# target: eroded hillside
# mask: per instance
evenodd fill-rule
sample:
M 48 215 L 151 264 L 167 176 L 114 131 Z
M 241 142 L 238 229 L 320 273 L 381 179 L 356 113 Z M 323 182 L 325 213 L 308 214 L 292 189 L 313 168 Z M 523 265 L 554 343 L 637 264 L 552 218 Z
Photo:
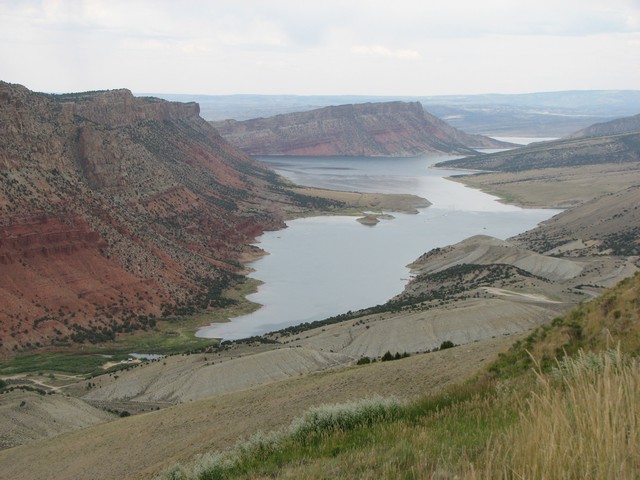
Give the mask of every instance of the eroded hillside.
M 0 305 L 0 354 L 29 348 L 86 341 L 111 341 L 118 332 L 152 328 L 158 317 L 201 310 L 226 303 L 221 293 L 241 268 L 238 262 L 245 244 L 264 230 L 283 227 L 283 206 L 305 207 L 310 198 L 289 192 L 274 173 L 227 143 L 199 114 L 198 105 L 169 102 L 152 98 L 136 98 L 127 90 L 61 95 L 48 95 L 32 92 L 23 86 L 0 83 L 0 230 Z

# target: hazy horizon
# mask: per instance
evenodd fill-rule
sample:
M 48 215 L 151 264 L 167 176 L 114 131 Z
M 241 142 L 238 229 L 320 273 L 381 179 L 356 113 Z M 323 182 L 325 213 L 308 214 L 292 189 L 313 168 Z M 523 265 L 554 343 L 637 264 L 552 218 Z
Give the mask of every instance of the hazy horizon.
M 0 79 L 23 85 L 35 91 L 63 93 L 121 88 L 142 92 L 200 95 L 306 95 L 421 96 L 501 94 L 596 90 L 636 90 L 640 88 L 640 4 L 632 0 L 611 0 L 605 4 L 597 0 L 524 0 L 520 2 L 453 0 L 445 4 L 404 0 L 385 5 L 362 0 L 310 2 L 248 0 L 243 2 L 220 0 L 215 2 L 123 1 L 80 0 L 72 2 L 53 0 L 0 1 Z

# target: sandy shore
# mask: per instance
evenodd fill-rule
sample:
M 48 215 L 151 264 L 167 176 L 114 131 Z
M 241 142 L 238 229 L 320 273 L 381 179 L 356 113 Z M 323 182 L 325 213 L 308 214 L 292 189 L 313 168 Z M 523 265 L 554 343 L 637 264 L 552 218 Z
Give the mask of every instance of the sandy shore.
M 328 214 L 348 214 L 360 215 L 370 211 L 374 211 L 378 212 L 387 211 L 402 213 L 417 213 L 417 209 L 421 208 L 425 208 L 431 205 L 428 200 L 415 195 L 405 194 L 389 194 L 369 193 L 351 192 L 321 189 L 309 187 L 292 188 L 295 193 L 339 201 L 345 203 L 345 208 L 338 211 L 320 212 L 312 212 L 311 215 Z

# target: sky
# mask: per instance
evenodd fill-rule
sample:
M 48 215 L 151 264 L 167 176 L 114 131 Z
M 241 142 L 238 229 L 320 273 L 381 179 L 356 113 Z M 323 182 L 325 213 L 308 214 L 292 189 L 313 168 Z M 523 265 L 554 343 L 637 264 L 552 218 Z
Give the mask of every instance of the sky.
M 133 92 L 203 94 L 380 95 L 413 96 L 599 89 L 640 89 L 640 0 L 281 0 L 0 0 L 0 80 L 24 85 L 32 90 L 57 93 L 129 87 Z

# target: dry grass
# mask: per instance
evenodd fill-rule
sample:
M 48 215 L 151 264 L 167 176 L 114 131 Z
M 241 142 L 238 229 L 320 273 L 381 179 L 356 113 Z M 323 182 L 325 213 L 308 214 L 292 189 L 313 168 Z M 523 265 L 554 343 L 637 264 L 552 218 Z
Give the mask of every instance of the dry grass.
M 566 208 L 576 206 L 599 196 L 620 191 L 640 181 L 640 169 L 638 164 L 613 164 L 594 165 L 575 167 L 551 168 L 518 172 L 497 172 L 452 178 L 455 180 L 501 198 L 508 203 L 513 203 L 528 207 Z
M 637 360 L 625 360 L 619 350 L 611 354 L 580 354 L 574 359 L 566 358 L 551 375 L 539 376 L 540 390 L 522 406 L 520 421 L 503 435 L 496 438 L 486 450 L 484 470 L 469 476 L 474 478 L 501 479 L 541 478 L 556 479 L 628 479 L 637 478 L 640 473 L 640 367 Z
M 633 479 L 640 475 L 640 364 L 636 358 L 625 357 L 619 349 L 602 353 L 580 353 L 574 358 L 566 358 L 549 373 L 499 383 L 471 384 L 399 409 L 392 403 L 393 415 L 381 414 L 382 403 L 377 402 L 374 416 L 357 404 L 315 410 L 293 424 L 309 426 L 302 429 L 296 427 L 280 436 L 260 436 L 241 447 L 239 461 L 232 467 L 219 470 L 213 475 L 202 468 L 204 462 L 211 464 L 211 458 L 206 458 L 187 475 L 176 470 L 171 478 L 264 478 L 325 480 L 332 479 L 409 479 L 414 480 L 462 478 L 469 479 Z M 357 421 L 352 422 L 353 412 L 358 412 Z M 360 412 L 366 412 L 366 421 L 360 418 Z M 214 459 L 214 464 L 221 465 L 219 457 Z M 348 420 L 336 423 L 335 418 Z

